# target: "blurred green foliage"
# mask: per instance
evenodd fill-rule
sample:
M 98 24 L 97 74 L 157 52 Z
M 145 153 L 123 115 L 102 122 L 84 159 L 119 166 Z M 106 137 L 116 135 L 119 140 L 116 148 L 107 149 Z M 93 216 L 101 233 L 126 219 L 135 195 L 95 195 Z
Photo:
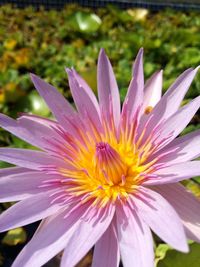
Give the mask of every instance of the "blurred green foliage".
M 78 71 L 87 81 L 96 94 L 96 67 L 97 59 L 100 48 L 104 48 L 111 59 L 120 89 L 121 98 L 123 101 L 131 75 L 132 62 L 141 46 L 145 51 L 144 64 L 145 77 L 148 78 L 155 70 L 164 69 L 164 85 L 163 92 L 167 89 L 177 76 L 187 68 L 197 66 L 200 62 L 200 15 L 194 12 L 180 12 L 172 10 L 164 10 L 156 13 L 143 9 L 134 9 L 122 10 L 109 6 L 105 8 L 94 10 L 73 5 L 69 5 L 60 11 L 52 10 L 48 11 L 41 9 L 37 11 L 32 8 L 18 9 L 8 5 L 0 7 L 0 111 L 17 118 L 18 112 L 31 112 L 38 115 L 50 116 L 49 110 L 44 102 L 37 94 L 29 78 L 29 72 L 35 73 L 54 85 L 72 102 L 64 67 L 75 67 Z M 176 252 L 164 244 L 159 244 L 156 250 L 156 261 L 159 267 L 186 266 L 187 261 L 193 267 L 200 266 L 197 256 L 198 244 L 191 244 L 192 253 L 185 255 Z M 16 246 L 26 241 L 26 232 L 21 228 L 7 233 L 2 240 L 4 244 Z M 26 143 L 0 129 L 0 146 L 29 147 Z M 198 75 L 186 97 L 185 103 L 200 94 L 200 80 Z M 200 119 L 198 113 L 182 134 L 185 134 L 196 129 L 200 128 Z M 200 178 L 195 180 L 183 183 L 200 198 L 200 192 L 198 183 Z M 0 167 L 8 167 L 7 163 L 0 162 Z M 0 266 L 4 256 L 0 255 Z M 1 205 L 1 209 L 7 208 Z
M 119 86 L 122 100 L 124 99 L 131 75 L 132 62 L 139 48 L 144 47 L 145 51 L 144 66 L 146 79 L 155 71 L 164 68 L 164 92 L 178 75 L 187 68 L 194 67 L 200 63 L 200 17 L 194 12 L 187 13 L 170 10 L 166 10 L 154 13 L 144 9 L 134 9 L 122 10 L 109 6 L 105 8 L 94 10 L 70 4 L 60 11 L 52 10 L 48 11 L 41 9 L 37 11 L 30 7 L 21 10 L 8 5 L 0 7 L 0 111 L 15 117 L 21 112 L 30 112 L 44 116 L 50 115 L 48 110 L 42 99 L 38 96 L 30 80 L 29 72 L 35 73 L 54 85 L 72 102 L 64 67 L 75 67 L 87 81 L 96 93 L 96 63 L 100 48 L 104 47 L 112 62 Z M 186 101 L 200 94 L 200 81 L 197 76 L 187 96 Z M 1 130 L 0 145 L 12 145 L 12 138 Z M 198 124 L 198 117 L 193 124 L 193 129 Z
M 190 245 L 190 253 L 186 254 L 181 253 L 171 249 L 167 250 L 165 255 L 164 260 L 159 261 L 158 265 L 156 266 L 161 267 L 199 267 L 200 265 L 200 259 L 199 254 L 200 248 L 200 244 L 196 244 L 194 243 Z
M 145 60 L 144 64 L 145 76 L 149 77 L 156 69 L 164 68 L 164 91 L 185 68 L 200 64 L 200 17 L 194 12 L 185 13 L 171 10 L 162 11 L 155 13 L 142 9 L 119 10 L 113 7 L 109 7 L 95 10 L 79 7 L 75 5 L 70 5 L 60 11 L 52 10 L 48 11 L 42 10 L 36 11 L 31 7 L 24 9 L 19 9 L 8 6 L 1 6 L 0 12 L 0 110 L 16 117 L 16 112 L 29 112 L 34 111 L 34 101 L 39 101 L 34 94 L 30 98 L 29 93 L 34 90 L 29 77 L 29 72 L 33 72 L 41 76 L 61 90 L 70 99 L 67 81 L 67 77 L 64 70 L 65 66 L 76 68 L 96 91 L 96 60 L 101 47 L 105 48 L 113 64 L 123 100 L 130 79 L 132 62 L 139 48 L 144 46 L 145 52 Z M 200 81 L 196 78 L 187 96 L 192 98 L 200 93 Z

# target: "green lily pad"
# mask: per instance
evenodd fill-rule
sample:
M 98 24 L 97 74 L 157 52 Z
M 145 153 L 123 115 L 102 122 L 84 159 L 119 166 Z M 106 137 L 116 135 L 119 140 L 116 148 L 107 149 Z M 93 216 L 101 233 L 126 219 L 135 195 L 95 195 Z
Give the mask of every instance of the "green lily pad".
M 89 33 L 94 32 L 96 32 L 99 28 L 101 24 L 101 20 L 96 14 L 92 13 L 93 14 L 89 13 L 81 12 L 76 12 L 74 18 L 73 18 L 76 25 L 80 31 Z
M 190 246 L 190 252 L 186 254 L 173 250 L 168 250 L 166 254 L 165 258 L 158 263 L 158 267 L 199 267 L 200 265 L 200 259 L 199 255 L 200 249 L 200 244 L 194 243 Z

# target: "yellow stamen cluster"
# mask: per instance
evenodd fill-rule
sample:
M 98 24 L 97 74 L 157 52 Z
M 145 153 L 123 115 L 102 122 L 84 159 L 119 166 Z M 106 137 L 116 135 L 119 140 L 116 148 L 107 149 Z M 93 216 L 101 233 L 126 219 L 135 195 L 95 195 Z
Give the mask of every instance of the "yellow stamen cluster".
M 147 151 L 145 151 L 145 147 L 142 147 L 142 152 L 137 146 L 130 137 L 131 133 L 133 135 L 134 128 L 130 128 L 128 135 L 126 129 L 120 134 L 120 138 L 117 139 L 115 135 L 112 131 L 106 131 L 106 134 L 102 135 L 96 133 L 94 140 L 89 134 L 85 134 L 86 145 L 78 144 L 79 150 L 74 152 L 74 170 L 60 169 L 60 171 L 65 178 L 63 183 L 66 183 L 68 177 L 71 188 L 66 190 L 74 196 L 83 197 L 84 201 L 88 201 L 89 199 L 93 199 L 95 204 L 103 206 L 110 201 L 114 202 L 118 200 L 125 202 L 129 195 L 134 193 L 138 187 L 145 179 L 145 175 L 150 169 L 151 164 L 145 164 L 145 159 L 143 155 L 147 155 L 150 148 L 146 143 Z

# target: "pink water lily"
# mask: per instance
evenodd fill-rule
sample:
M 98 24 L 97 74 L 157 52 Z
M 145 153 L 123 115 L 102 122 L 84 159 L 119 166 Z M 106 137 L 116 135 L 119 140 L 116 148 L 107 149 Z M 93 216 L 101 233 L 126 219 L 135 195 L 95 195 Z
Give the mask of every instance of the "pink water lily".
M 162 79 L 162 71 L 157 72 L 144 84 L 142 56 L 144 52 L 141 48 L 134 63 L 133 74 L 124 103 L 121 110 L 118 88 L 111 65 L 104 51 L 101 50 L 98 61 L 98 101 L 90 88 L 74 69 L 67 69 L 71 91 L 77 110 L 72 107 L 56 89 L 32 73 L 31 78 L 38 92 L 44 99 L 55 117 L 55 121 L 32 115 L 23 115 L 16 120 L 0 114 L 0 126 L 41 150 L 35 150 L 8 148 L 0 148 L 0 160 L 13 164 L 18 166 L 0 170 L 0 202 L 19 201 L 0 215 L 0 231 L 5 231 L 41 220 L 39 227 L 29 243 L 24 248 L 13 263 L 12 267 L 40 267 L 64 249 L 60 267 L 74 267 L 90 249 L 95 245 L 92 267 L 117 267 L 121 258 L 124 267 L 154 267 L 154 259 L 152 230 L 164 241 L 174 248 L 183 252 L 188 252 L 187 238 L 200 242 L 200 202 L 178 182 L 200 175 L 200 161 L 194 159 L 200 156 L 200 129 L 179 138 L 178 136 L 187 125 L 200 106 L 200 97 L 194 98 L 190 103 L 179 107 L 198 69 L 188 69 L 176 80 L 161 99 Z

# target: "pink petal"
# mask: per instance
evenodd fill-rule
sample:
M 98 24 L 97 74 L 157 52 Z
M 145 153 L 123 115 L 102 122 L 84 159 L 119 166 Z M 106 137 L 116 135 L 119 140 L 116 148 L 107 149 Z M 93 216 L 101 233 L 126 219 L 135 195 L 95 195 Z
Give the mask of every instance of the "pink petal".
M 25 113 L 24 113 L 19 117 L 22 118 L 28 119 L 30 120 L 41 124 L 47 126 L 51 128 L 54 128 L 59 125 L 58 124 L 56 121 L 49 119 L 47 119 L 47 118 L 36 115 Z
M 184 97 L 194 78 L 198 70 L 198 68 L 194 69 L 196 70 L 190 69 L 187 70 L 183 73 L 182 73 L 170 87 L 155 107 L 151 114 L 153 117 L 151 121 L 150 129 L 152 129 L 164 119 L 165 120 L 174 114 L 178 109 Z
M 127 210 L 124 212 L 120 207 L 116 210 L 117 220 L 118 236 L 120 249 L 120 253 L 122 258 L 123 266 L 126 267 L 154 267 L 154 258 L 153 243 L 152 236 L 151 232 L 149 228 L 137 215 L 134 211 L 130 211 L 128 207 L 123 207 Z
M 113 71 L 111 64 L 103 49 L 102 48 L 99 55 L 98 64 L 97 82 L 98 84 L 98 94 L 99 98 L 100 108 L 105 114 L 106 118 L 110 118 L 110 104 L 111 104 L 113 111 L 115 125 L 117 129 L 119 123 L 120 117 L 120 101 L 119 92 L 116 80 Z
M 62 211 L 44 220 L 40 226 L 40 228 L 30 241 L 24 248 L 18 256 L 14 262 L 12 267 L 40 267 L 52 258 L 57 254 L 64 249 L 77 224 L 77 222 L 83 214 L 84 210 L 80 208 L 71 213 L 67 218 L 64 218 L 66 214 L 66 211 Z
M 114 208 L 108 209 L 107 207 L 106 210 L 85 220 L 84 221 L 84 217 L 80 220 L 79 221 L 74 228 L 74 231 L 72 235 L 67 237 L 68 238 L 62 259 L 61 263 L 61 267 L 70 266 L 75 266 L 93 246 L 103 234 L 109 226 L 112 220 L 115 210 Z
M 159 194 L 147 188 L 141 187 L 140 190 L 141 190 L 138 196 L 133 198 L 133 202 L 137 209 L 138 213 L 141 217 L 158 236 L 164 241 L 174 248 L 183 252 L 188 252 L 188 247 L 182 223 L 179 217 L 176 212 L 170 204 Z
M 98 131 L 102 131 L 102 127 L 100 119 L 100 112 L 98 103 L 92 91 L 83 81 L 74 70 L 66 69 L 66 70 L 68 74 L 69 83 L 73 98 L 75 102 L 77 108 L 80 114 L 83 118 L 87 118 L 87 120 L 89 116 L 91 120 L 98 130 Z
M 163 76 L 163 72 L 162 70 L 153 74 L 150 78 L 145 84 L 144 91 L 144 96 L 143 107 L 144 111 L 147 106 L 153 107 L 160 101 L 162 92 L 162 84 Z
M 7 174 L 9 175 L 0 178 L 0 201 L 3 202 L 8 202 L 21 200 L 29 197 L 36 194 L 48 191 L 48 190 L 52 189 L 52 186 L 40 187 L 45 180 L 49 180 L 58 178 L 58 175 L 47 175 L 47 174 L 35 171 L 26 171 L 26 172 L 11 174 Z
M 96 97 L 93 92 L 92 90 L 83 78 L 73 69 L 71 70 L 71 74 L 73 74 L 74 79 L 77 81 L 80 86 L 87 96 L 87 98 L 89 98 L 92 103 L 92 104 L 94 107 L 100 118 L 100 112 L 99 105 L 97 101 Z M 65 69 L 68 70 L 70 69 Z
M 18 137 L 35 146 L 42 148 L 46 148 L 50 145 L 45 140 L 45 138 L 54 139 L 60 139 L 58 134 L 50 127 L 49 127 L 44 124 L 39 123 L 36 121 L 29 119 L 29 117 L 23 116 L 21 117 L 17 120 L 12 119 L 5 115 L 1 114 L 0 115 L 0 126 L 4 128 L 6 130 L 12 133 Z
M 38 170 L 40 170 L 45 167 L 49 166 L 66 167 L 66 163 L 62 160 L 58 158 L 49 155 L 44 152 L 37 151 L 33 150 L 24 149 L 6 148 L 0 148 L 0 160 L 11 163 L 12 164 L 18 165 L 22 167 L 27 168 Z
M 168 116 L 169 117 L 175 113 L 178 109 L 181 103 L 197 72 L 199 68 L 198 66 L 196 69 L 189 69 L 187 70 L 179 76 L 173 84 L 172 84 L 163 97 L 163 100 L 158 104 L 161 105 L 162 105 L 162 101 L 163 101 L 167 100 L 167 108 L 165 111 L 165 120 Z
M 140 49 L 136 58 L 133 69 L 133 77 L 130 83 L 128 90 L 123 106 L 122 113 L 128 113 L 128 115 L 131 121 L 133 115 L 134 115 L 138 108 L 139 107 L 142 105 L 143 99 L 144 82 L 143 65 L 143 49 Z
M 169 183 L 173 183 L 177 182 L 200 175 L 200 161 L 193 161 L 189 162 L 185 162 L 170 166 L 166 167 L 164 167 L 161 169 L 153 173 L 158 176 L 154 178 L 144 182 L 144 184 L 153 185 L 164 184 Z
M 10 168 L 6 168 L 0 169 L 0 177 L 6 176 L 14 174 L 29 172 L 30 172 L 30 170 L 25 168 L 17 167 L 8 167 Z
M 42 219 L 49 216 L 50 215 L 57 212 L 61 209 L 62 206 L 58 203 L 53 203 L 52 205 L 51 200 L 52 200 L 50 196 L 55 190 L 54 191 L 50 191 L 38 194 L 30 197 L 24 200 L 23 200 L 12 206 L 1 214 L 0 217 L 0 232 L 6 231 L 15 228 L 29 224 Z
M 196 131 L 190 133 L 184 136 L 179 137 L 174 140 L 161 151 L 158 152 L 154 157 L 158 155 L 163 152 L 163 153 L 167 152 L 171 150 L 175 150 L 174 152 L 169 154 L 162 158 L 159 162 L 160 163 L 164 162 L 168 164 L 175 164 L 192 160 L 200 156 L 200 150 L 199 152 L 200 142 L 200 130 L 196 130 Z
M 93 258 L 92 267 L 118 267 L 119 265 L 120 258 L 119 249 L 116 231 L 115 227 L 113 223 L 111 223 L 111 224 L 102 236 L 97 242 L 95 246 Z
M 161 147 L 171 142 L 175 137 L 179 135 L 184 128 L 185 128 L 192 118 L 199 108 L 200 104 L 200 96 L 199 96 L 186 105 L 181 108 L 170 117 L 169 117 L 163 125 L 159 134 L 159 136 L 156 140 L 156 142 L 160 142 L 167 137 L 169 137 L 165 143 L 160 145 L 162 146 Z
M 77 117 L 72 107 L 66 99 L 51 85 L 45 82 L 40 78 L 37 76 L 33 74 L 31 74 L 31 78 L 33 83 L 34 83 L 35 87 L 39 93 L 44 99 L 54 115 L 58 121 L 66 131 L 71 133 L 72 134 L 76 135 L 77 134 L 75 129 L 74 128 L 68 120 L 73 120 L 75 124 L 77 121 Z
M 158 186 L 154 186 L 154 190 L 155 190 L 163 196 L 175 209 L 179 215 L 182 221 L 186 231 L 187 237 L 197 242 L 200 242 L 200 201 L 190 192 L 183 186 L 180 184 L 168 184 L 168 185 L 161 186 L 163 185 Z

